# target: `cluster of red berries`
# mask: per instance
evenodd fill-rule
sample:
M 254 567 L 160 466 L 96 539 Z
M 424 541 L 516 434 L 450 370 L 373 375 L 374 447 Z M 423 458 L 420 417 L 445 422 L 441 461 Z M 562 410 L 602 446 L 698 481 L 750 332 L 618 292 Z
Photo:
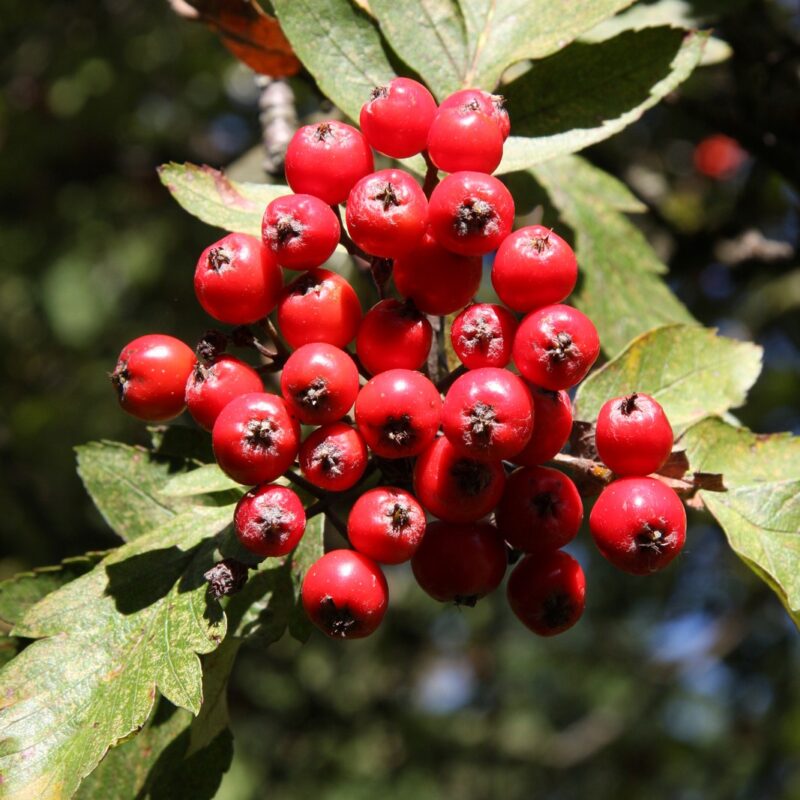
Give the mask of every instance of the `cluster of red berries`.
M 500 586 L 509 562 L 524 554 L 508 581 L 509 604 L 524 625 L 548 636 L 570 627 L 583 612 L 585 581 L 580 565 L 561 549 L 576 536 L 583 517 L 582 499 L 571 478 L 545 465 L 566 445 L 573 424 L 568 390 L 583 379 L 599 355 L 599 337 L 590 319 L 563 303 L 577 283 L 577 262 L 570 245 L 550 229 L 532 225 L 511 233 L 515 204 L 507 188 L 489 173 L 498 166 L 510 125 L 501 98 L 476 89 L 457 92 L 438 106 L 423 85 L 401 77 L 375 91 L 361 111 L 361 131 L 337 120 L 306 126 L 297 131 L 286 153 L 286 178 L 294 193 L 272 201 L 264 211 L 262 239 L 232 233 L 204 250 L 197 264 L 194 283 L 198 301 L 212 318 L 237 327 L 233 339 L 257 347 L 265 363 L 257 370 L 206 337 L 195 355 L 184 343 L 164 335 L 144 336 L 125 347 L 112 376 L 123 408 L 139 418 L 161 422 L 187 410 L 210 433 L 220 469 L 250 489 L 235 507 L 234 528 L 244 547 L 261 557 L 290 554 L 305 531 L 307 512 L 294 490 L 274 482 L 282 476 L 318 495 L 315 511 L 329 511 L 333 499 L 357 495 L 345 527 L 351 548 L 328 552 L 305 574 L 301 598 L 310 619 L 328 635 L 352 639 L 370 634 L 381 622 L 389 597 L 380 565 L 410 561 L 417 583 L 436 600 L 470 604 Z M 591 529 L 603 555 L 625 570 L 644 573 L 661 567 L 680 549 L 686 529 L 682 506 L 672 491 L 650 477 L 623 477 L 606 487 L 591 516 Z M 610 468 L 620 476 L 646 476 L 660 467 L 672 447 L 672 431 L 657 402 L 643 395 L 631 395 L 605 407 L 597 426 L 597 449 Z M 370 261 L 380 291 L 392 276 L 398 297 L 385 297 L 363 315 L 358 297 L 346 279 L 322 267 L 340 242 Z M 437 386 L 425 372 L 435 338 L 429 317 L 458 313 L 451 325 L 451 346 L 463 365 Z M 373 149 L 396 159 L 424 153 L 429 163 L 428 196 L 411 175 L 399 169 L 373 170 Z M 503 305 L 473 302 L 482 275 L 482 256 L 493 251 L 492 283 Z M 265 392 L 261 374 L 280 371 L 280 394 Z M 274 350 L 258 342 L 246 326 L 260 323 L 269 332 Z M 282 268 L 302 273 L 284 285 Z M 383 480 L 367 489 L 369 476 L 378 470 Z M 337 207 L 346 202 L 346 234 Z M 277 330 L 266 317 L 276 310 Z M 438 169 L 450 173 L 438 183 Z

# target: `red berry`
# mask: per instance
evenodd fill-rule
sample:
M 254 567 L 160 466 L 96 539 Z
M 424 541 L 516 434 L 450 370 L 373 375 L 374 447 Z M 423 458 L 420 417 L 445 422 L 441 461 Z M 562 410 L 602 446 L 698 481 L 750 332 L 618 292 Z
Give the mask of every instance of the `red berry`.
M 474 296 L 479 289 L 482 273 L 482 265 L 480 257 L 456 255 L 438 244 L 430 233 L 426 234 L 414 250 L 397 258 L 394 263 L 393 276 L 396 288 L 403 297 L 411 299 L 422 313 L 434 315 L 448 315 L 464 307 Z
M 497 248 L 510 232 L 514 216 L 514 201 L 508 189 L 497 178 L 478 172 L 456 172 L 442 179 L 431 195 L 429 207 L 429 220 L 434 238 L 445 248 L 461 255 L 483 255 Z
M 582 616 L 585 605 L 585 576 L 578 562 L 567 553 L 556 551 L 543 555 L 527 556 L 512 570 L 507 587 L 507 597 L 512 611 L 524 625 L 538 635 L 547 636 L 558 634 L 572 627 Z
M 605 487 L 593 507 L 589 520 L 590 531 L 602 555 L 618 568 L 632 574 L 647 574 L 664 568 L 677 556 L 685 543 L 686 527 L 686 514 L 682 503 L 675 492 L 657 479 L 642 477 L 627 477 L 615 481 Z
M 356 128 L 338 121 L 327 121 L 301 127 L 294 135 L 287 149 L 285 163 L 285 170 L 287 182 L 294 192 L 313 195 L 330 205 L 336 205 L 344 202 L 355 183 L 374 169 L 372 153 L 365 138 Z
M 421 373 L 405 369 L 392 369 L 376 375 L 359 392 L 355 405 L 355 418 L 359 429 L 368 445 L 378 456 L 386 458 L 404 458 L 418 454 L 428 446 L 436 434 L 441 419 L 441 399 L 436 387 Z
M 530 393 L 522 380 L 508 370 L 490 367 L 472 370 L 458 378 L 449 389 L 443 403 L 442 420 L 444 434 L 456 450 L 464 455 L 483 460 L 500 460 L 510 458 L 528 443 L 533 429 L 533 406 Z
M 294 549 L 303 535 L 306 524 L 306 515 L 302 504 L 296 493 L 290 489 L 279 485 L 263 484 L 250 490 L 238 501 L 234 514 L 234 528 L 238 539 L 247 550 L 263 557 L 272 557 L 286 555 Z
M 275 308 L 282 285 L 282 274 L 273 254 L 255 237 L 239 233 L 232 233 L 205 249 L 198 260 L 194 277 L 194 288 L 199 303 L 210 316 L 226 324 L 241 325 L 253 323 L 269 314 Z
M 496 121 L 482 111 L 462 108 L 445 108 L 438 111 L 429 130 L 427 147 L 431 160 L 439 169 L 450 173 L 467 170 L 485 173 L 492 173 L 500 163 L 503 153 L 503 137 Z
M 370 100 L 361 107 L 360 124 L 363 134 L 374 149 L 394 158 L 406 158 L 421 152 L 426 147 L 428 131 L 436 113 L 436 103 L 430 92 L 419 82 L 405 78 L 395 78 L 387 85 L 374 88 Z
M 323 342 L 339 347 L 345 347 L 355 337 L 362 315 L 360 303 L 351 285 L 342 276 L 327 270 L 319 269 L 302 274 L 284 288 L 278 303 L 277 320 L 282 334 L 292 348 L 298 348 L 304 344 Z
M 285 268 L 296 270 L 312 269 L 320 266 L 332 255 L 340 239 L 341 231 L 339 222 L 331 207 L 317 197 L 306 194 L 296 194 L 277 198 L 267 206 L 262 223 L 263 244 L 273 252 L 278 263 Z
M 486 367 L 505 367 L 510 361 L 514 335 L 517 328 L 517 321 L 511 312 L 499 305 L 480 303 L 466 307 L 453 322 L 450 335 L 454 351 L 461 362 L 470 369 Z
M 377 487 L 363 494 L 354 504 L 348 518 L 347 528 L 349 541 L 355 549 L 381 563 L 396 564 L 409 560 L 420 544 L 426 529 L 425 512 L 413 496 L 404 490 L 391 487 Z
M 392 258 L 413 249 L 425 233 L 428 202 L 420 186 L 409 174 L 397 169 L 386 169 L 368 175 L 355 184 L 348 197 L 346 211 L 346 221 L 349 234 L 357 245 L 373 256 Z
M 499 127 L 504 141 L 510 134 L 510 121 L 508 113 L 505 107 L 505 98 L 500 95 L 494 95 L 479 89 L 463 89 L 450 95 L 440 104 L 440 109 L 454 108 L 464 110 L 480 111 L 493 118 Z
M 747 158 L 747 154 L 735 140 L 723 134 L 715 134 L 705 138 L 696 145 L 694 152 L 694 164 L 697 171 L 706 176 L 716 180 L 727 180 L 734 176 L 740 167 Z
M 522 320 L 515 337 L 512 354 L 514 362 L 522 375 L 530 382 L 553 391 L 566 389 L 580 382 L 585 376 L 599 355 L 600 345 L 597 332 L 591 320 L 575 308 L 564 305 L 552 305 L 533 311 Z
M 330 638 L 354 639 L 366 637 L 378 627 L 384 616 L 388 603 L 388 586 L 380 567 L 370 558 L 351 550 L 334 550 L 324 555 L 308 569 L 302 583 L 301 596 L 304 609 L 312 623 Z
M 403 302 L 393 299 L 388 299 L 379 302 L 364 315 L 356 340 L 356 352 L 364 368 L 372 375 L 391 369 L 419 369 L 426 361 L 432 342 L 432 328 L 430 322 L 417 309 L 412 301 Z
M 499 247 L 492 268 L 492 283 L 500 299 L 511 308 L 519 312 L 527 312 L 539 307 L 562 302 L 573 290 L 577 281 L 578 269 L 576 257 L 568 243 L 551 230 L 540 225 L 535 225 L 520 229 L 506 238 Z
M 657 471 L 668 460 L 673 444 L 673 432 L 669 421 L 660 404 L 648 394 L 634 393 L 625 397 L 620 397 L 609 400 L 603 405 L 598 415 L 595 439 L 597 451 L 602 461 L 614 472 L 619 475 L 645 476 Z
M 136 338 L 122 349 L 115 368 L 110 377 L 123 410 L 135 417 L 146 421 L 159 422 L 171 419 L 182 413 L 185 407 L 185 393 L 186 383 L 196 363 L 195 353 L 184 343 L 172 336 L 153 334 Z
M 551 459 L 564 447 L 570 436 L 573 422 L 570 398 L 565 390 L 555 392 L 531 385 L 529 389 L 534 403 L 534 424 L 532 436 L 525 448 L 515 455 L 512 459 L 517 465 L 532 466 L 541 464 Z
M 514 548 L 526 552 L 545 552 L 561 548 L 574 539 L 578 532 L 583 518 L 583 505 L 577 489 L 571 479 L 558 470 L 537 466 L 517 469 L 507 480 L 504 493 L 496 511 L 497 524 L 506 541 Z
M 191 416 L 200 426 L 209 431 L 213 428 L 216 419 L 227 404 L 236 397 L 245 394 L 264 391 L 263 383 L 259 375 L 250 365 L 231 355 L 221 354 L 208 364 L 197 362 L 187 381 L 185 392 L 186 403 Z
M 421 504 L 433 515 L 449 522 L 472 522 L 485 516 L 493 510 L 502 496 L 505 483 L 505 473 L 500 461 L 488 462 L 465 457 L 457 452 L 445 437 L 437 438 L 418 458 L 414 472 L 414 493 Z
M 322 425 L 334 422 L 346 415 L 355 401 L 359 387 L 359 376 L 357 367 L 348 353 L 332 345 L 320 342 L 300 346 L 287 360 L 281 374 L 281 392 L 289 410 L 301 422 L 308 425 Z
M 411 560 L 412 569 L 417 582 L 424 591 L 436 600 L 443 602 L 454 602 L 461 605 L 474 606 L 477 601 L 497 588 L 501 583 L 507 567 L 507 555 L 504 543 L 496 528 L 488 523 L 452 523 L 436 521 L 429 524 L 422 541 Z
M 252 485 L 273 481 L 288 469 L 298 452 L 300 433 L 299 424 L 289 413 L 282 399 L 275 395 L 261 392 L 242 395 L 231 401 L 218 416 L 212 431 L 212 441 L 215 457 L 221 469 L 232 478 L 242 484 Z
M 335 422 L 319 428 L 311 433 L 301 445 L 299 453 L 299 463 L 304 476 L 314 485 L 325 490 L 335 492 L 344 491 L 351 488 L 358 483 L 366 470 L 368 454 L 363 438 L 353 427 L 341 422 Z

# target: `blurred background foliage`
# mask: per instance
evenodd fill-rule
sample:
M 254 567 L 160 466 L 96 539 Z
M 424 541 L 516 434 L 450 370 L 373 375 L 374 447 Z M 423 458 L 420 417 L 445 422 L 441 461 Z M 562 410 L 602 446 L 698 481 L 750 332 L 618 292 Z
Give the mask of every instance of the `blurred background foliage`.
M 612 571 L 582 539 L 573 549 L 589 577 L 588 608 L 581 625 L 554 641 L 535 639 L 513 620 L 500 597 L 466 611 L 442 608 L 416 590 L 406 568 L 389 570 L 393 610 L 374 639 L 342 646 L 315 637 L 303 648 L 286 639 L 267 650 L 243 649 L 230 686 L 236 757 L 218 795 L 226 800 L 258 798 L 497 798 L 800 798 L 800 650 L 797 634 L 772 594 L 735 558 L 707 517 L 696 517 L 683 559 L 667 573 L 643 580 Z M 0 388 L 0 576 L 115 543 L 87 498 L 74 471 L 72 446 L 96 438 L 145 442 L 143 427 L 120 414 L 106 377 L 123 342 L 148 331 L 171 333 L 193 342 L 208 325 L 193 296 L 191 279 L 197 255 L 216 233 L 181 211 L 158 182 L 154 167 L 169 160 L 228 165 L 249 179 L 259 179 L 258 91 L 252 73 L 236 63 L 209 30 L 175 16 L 167 4 L 116 0 L 5 0 L 0 18 L 0 205 L 0 331 L 3 378 Z M 765 346 L 765 370 L 739 417 L 756 432 L 800 431 L 800 260 L 800 13 L 795 2 L 732 0 L 662 1 L 666 14 L 693 14 L 733 48 L 731 59 L 698 70 L 679 92 L 621 135 L 586 152 L 591 160 L 625 180 L 651 210 L 640 222 L 670 268 L 669 284 L 701 322 Z M 292 80 L 302 118 L 326 109 L 306 76 Z M 720 132 L 736 139 L 745 150 L 726 165 L 706 139 Z

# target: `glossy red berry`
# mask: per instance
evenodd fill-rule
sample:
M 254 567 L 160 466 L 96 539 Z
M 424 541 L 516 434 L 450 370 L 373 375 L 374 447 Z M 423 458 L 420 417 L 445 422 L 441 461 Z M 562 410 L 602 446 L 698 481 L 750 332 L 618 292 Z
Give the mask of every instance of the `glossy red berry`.
M 596 447 L 601 460 L 616 474 L 624 476 L 645 476 L 657 471 L 668 460 L 673 444 L 673 430 L 661 405 L 648 394 L 634 393 L 627 396 L 608 400 L 602 407 L 598 415 L 595 437 Z
M 561 548 L 574 539 L 578 532 L 583 518 L 583 504 L 577 489 L 571 479 L 558 470 L 540 466 L 518 469 L 508 478 L 503 496 L 496 510 L 497 525 L 507 542 L 516 549 L 526 552 L 546 552 Z
M 122 409 L 133 416 L 143 420 L 157 422 L 169 420 L 181 414 L 185 407 L 185 393 L 186 383 L 196 363 L 195 353 L 184 343 L 172 336 L 153 334 L 136 338 L 122 349 L 115 368 L 110 377 Z
M 514 463 L 526 466 L 532 466 L 541 464 L 553 458 L 564 447 L 570 436 L 573 424 L 571 403 L 568 393 L 563 390 L 556 392 L 529 385 L 534 405 L 534 424 L 532 436 L 528 444 L 511 459 Z
M 208 431 L 212 430 L 217 417 L 229 402 L 239 395 L 264 391 L 263 383 L 258 373 L 249 365 L 236 357 L 226 354 L 220 354 L 210 363 L 197 362 L 186 383 L 185 394 L 186 403 L 190 414 L 199 425 Z
M 505 107 L 505 98 L 500 95 L 494 95 L 479 89 L 463 89 L 450 95 L 441 102 L 440 109 L 454 108 L 464 110 L 480 111 L 493 118 L 500 130 L 504 140 L 510 135 L 510 121 L 508 112 Z
M 344 202 L 355 183 L 374 169 L 372 153 L 366 140 L 360 131 L 348 124 L 337 121 L 327 121 L 301 127 L 294 135 L 287 149 L 285 164 L 286 181 L 295 193 L 313 195 L 329 205 L 336 205 Z
M 454 602 L 461 605 L 474 606 L 477 601 L 497 588 L 502 581 L 507 567 L 507 557 L 505 545 L 496 528 L 488 523 L 452 523 L 435 521 L 429 524 L 422 541 L 411 560 L 413 573 L 420 587 L 433 598 L 442 602 Z
M 747 159 L 747 153 L 742 148 L 737 141 L 723 134 L 713 134 L 700 141 L 695 148 L 693 157 L 696 170 L 707 177 L 717 180 L 726 180 L 732 178 Z
M 507 597 L 512 611 L 523 624 L 538 635 L 549 636 L 561 633 L 573 626 L 582 616 L 585 606 L 585 576 L 579 563 L 567 553 L 556 551 L 541 555 L 530 555 L 523 558 L 511 573 L 507 587 Z
M 664 568 L 676 557 L 684 545 L 686 532 L 686 514 L 682 503 L 675 492 L 657 479 L 642 477 L 627 477 L 615 481 L 605 487 L 596 502 L 589 517 L 590 531 L 602 555 L 621 570 L 634 574 L 647 574 Z
M 533 428 L 533 406 L 530 393 L 522 379 L 505 369 L 489 367 L 471 370 L 457 379 L 448 391 L 443 404 L 442 419 L 444 434 L 456 450 L 463 455 L 484 460 L 507 460 L 524 447 L 530 438 Z
M 199 303 L 208 314 L 219 321 L 232 325 L 243 325 L 253 323 L 269 314 L 275 308 L 282 285 L 282 274 L 273 254 L 255 237 L 239 233 L 232 233 L 205 249 L 198 260 L 194 277 L 194 288 Z
M 393 369 L 377 374 L 359 392 L 355 405 L 355 419 L 360 431 L 371 450 L 382 458 L 404 458 L 418 454 L 428 446 L 435 436 L 441 417 L 441 401 L 439 393 L 430 380 L 418 372 L 405 369 Z
M 319 428 L 311 433 L 300 446 L 299 461 L 301 469 L 306 479 L 319 488 L 334 492 L 344 491 L 351 488 L 358 483 L 366 470 L 368 455 L 366 445 L 360 433 L 352 427 L 342 422 L 335 422 Z
M 363 638 L 373 633 L 383 619 L 388 603 L 388 587 L 381 569 L 372 559 L 352 550 L 334 550 L 324 555 L 309 568 L 304 577 L 301 590 L 301 599 L 306 613 L 314 625 L 331 638 L 348 639 Z
M 506 238 L 500 246 L 494 260 L 492 270 L 492 283 L 501 301 L 517 312 L 528 312 L 536 308 L 561 302 L 567 298 L 575 287 L 578 275 L 577 261 L 574 252 L 567 242 L 551 230 L 540 225 L 533 225 L 516 231 Z
M 353 506 L 348 518 L 347 527 L 349 541 L 356 550 L 381 563 L 396 564 L 409 560 L 420 544 L 426 529 L 425 512 L 413 496 L 408 492 L 398 488 L 381 486 L 370 490 L 360 496 Z
M 359 123 L 363 133 L 371 146 L 378 151 L 394 158 L 406 158 L 421 152 L 426 148 L 428 131 L 438 108 L 430 92 L 419 82 L 405 78 L 395 78 L 385 86 L 376 87 L 372 92 L 370 100 L 362 106 Z
M 511 231 L 514 215 L 514 202 L 510 192 L 501 182 L 492 176 L 477 172 L 466 171 L 454 173 L 444 178 L 436 187 L 431 196 L 429 206 L 429 221 L 433 235 L 439 244 L 445 248 L 461 255 L 483 255 L 497 248 Z
M 480 110 L 473 110 L 469 108 L 445 108 L 438 111 L 430 127 L 427 146 L 431 160 L 439 169 L 450 173 L 467 170 L 484 173 L 491 173 L 499 166 L 503 153 L 503 137 L 496 121 Z
M 238 501 L 234 514 L 234 529 L 238 539 L 247 550 L 263 557 L 272 557 L 286 555 L 294 549 L 303 535 L 306 523 L 306 515 L 301 501 L 293 490 L 279 485 L 263 484 L 250 490 Z
M 482 518 L 493 510 L 502 496 L 505 483 L 505 473 L 501 461 L 481 461 L 463 456 L 456 451 L 444 436 L 435 440 L 417 459 L 414 471 L 414 492 L 421 505 L 435 516 L 450 522 L 471 522 Z
M 262 236 L 264 244 L 274 255 L 279 264 L 288 269 L 303 270 L 316 268 L 323 264 L 333 253 L 340 239 L 341 231 L 339 222 L 331 207 L 317 197 L 306 194 L 295 194 L 277 198 L 267 206 L 262 223 Z
M 524 318 L 517 331 L 512 352 L 514 362 L 522 375 L 531 383 L 553 391 L 566 389 L 577 384 L 584 378 L 599 355 L 600 345 L 598 334 L 591 320 L 575 308 L 564 305 L 552 305 L 533 311 Z
M 499 305 L 484 303 L 469 305 L 454 320 L 451 327 L 451 341 L 455 352 L 460 361 L 471 370 L 485 367 L 505 367 L 510 361 L 514 337 L 517 327 L 517 321 L 511 312 Z
M 355 337 L 362 315 L 360 303 L 351 285 L 342 276 L 327 270 L 319 269 L 302 274 L 284 288 L 278 303 L 277 319 L 281 333 L 293 349 L 309 343 L 322 342 L 343 348 Z
M 395 259 L 393 270 L 393 278 L 398 292 L 405 298 L 411 299 L 422 313 L 434 315 L 445 315 L 456 312 L 472 300 L 479 288 L 482 274 L 481 257 L 457 255 L 439 245 L 430 233 L 426 233 L 415 249 Z
M 346 211 L 346 222 L 349 234 L 355 243 L 370 255 L 391 258 L 413 249 L 421 239 L 426 230 L 428 202 L 420 186 L 409 174 L 397 169 L 386 169 L 368 175 L 356 183 L 348 197 Z
M 432 327 L 426 317 L 418 311 L 412 300 L 404 302 L 393 299 L 387 299 L 379 302 L 364 316 L 356 338 L 356 352 L 364 368 L 372 375 L 391 369 L 419 369 L 426 361 L 432 342 Z
M 231 401 L 218 416 L 212 431 L 212 441 L 215 457 L 221 469 L 232 478 L 242 484 L 253 485 L 272 481 L 284 473 L 293 462 L 298 451 L 300 436 L 299 424 L 289 413 L 282 399 L 275 395 L 262 392 L 242 395 Z
M 349 354 L 337 347 L 321 342 L 301 346 L 289 356 L 281 373 L 281 392 L 289 410 L 301 422 L 308 425 L 322 425 L 334 422 L 346 415 L 355 401 L 359 387 L 358 369 Z

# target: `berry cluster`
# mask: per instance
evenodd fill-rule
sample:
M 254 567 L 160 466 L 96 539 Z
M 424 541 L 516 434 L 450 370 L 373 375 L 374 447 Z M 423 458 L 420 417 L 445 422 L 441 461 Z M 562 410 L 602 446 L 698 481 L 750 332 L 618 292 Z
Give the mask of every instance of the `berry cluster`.
M 360 114 L 361 131 L 335 120 L 298 129 L 286 155 L 286 179 L 294 193 L 270 202 L 263 216 L 262 239 L 234 232 L 205 249 L 197 264 L 193 285 L 199 302 L 213 319 L 235 327 L 230 337 L 213 330 L 202 339 L 196 356 L 186 344 L 166 335 L 143 336 L 124 347 L 112 376 L 123 409 L 147 421 L 167 421 L 185 410 L 211 435 L 217 463 L 227 475 L 251 488 L 237 504 L 233 524 L 241 544 L 258 557 L 286 556 L 298 545 L 310 515 L 324 512 L 335 522 L 334 503 L 352 502 L 348 518 L 340 527 L 352 548 L 329 551 L 306 572 L 301 597 L 310 619 L 330 637 L 366 637 L 380 624 L 389 598 L 381 565 L 408 561 L 421 588 L 437 600 L 470 605 L 499 586 L 509 563 L 517 562 L 508 582 L 508 603 L 523 623 L 538 634 L 553 635 L 573 625 L 584 609 L 585 578 L 579 563 L 561 549 L 576 536 L 583 518 L 583 501 L 571 478 L 547 465 L 567 443 L 573 424 L 568 390 L 586 377 L 601 348 L 594 325 L 582 312 L 562 303 L 574 289 L 579 269 L 571 246 L 553 231 L 535 224 L 513 232 L 514 202 L 509 190 L 490 173 L 498 166 L 511 125 L 501 98 L 476 89 L 456 92 L 438 106 L 424 85 L 400 77 L 373 92 Z M 664 463 L 672 448 L 672 431 L 659 405 L 648 396 L 636 394 L 608 402 L 598 419 L 596 445 L 601 458 L 619 478 L 604 489 L 590 517 L 590 528 L 602 554 L 625 571 L 643 573 L 661 568 L 679 551 L 685 537 L 685 516 L 679 498 L 660 481 L 647 477 Z M 340 243 L 373 272 L 380 299 L 365 315 L 350 283 L 323 266 Z M 433 329 L 430 318 L 452 314 L 451 345 L 462 366 L 437 382 L 431 371 L 445 344 Z M 396 159 L 423 153 L 430 166 L 424 189 L 401 168 L 374 170 L 373 150 Z M 495 251 L 490 279 L 502 304 L 473 302 L 481 281 L 483 256 Z M 228 342 L 257 349 L 262 363 L 256 368 L 224 351 Z M 288 484 L 302 487 L 318 499 L 307 509 Z M 263 343 L 250 327 L 259 324 L 272 342 Z M 338 207 L 345 202 L 346 231 Z M 284 270 L 300 273 L 285 283 Z

